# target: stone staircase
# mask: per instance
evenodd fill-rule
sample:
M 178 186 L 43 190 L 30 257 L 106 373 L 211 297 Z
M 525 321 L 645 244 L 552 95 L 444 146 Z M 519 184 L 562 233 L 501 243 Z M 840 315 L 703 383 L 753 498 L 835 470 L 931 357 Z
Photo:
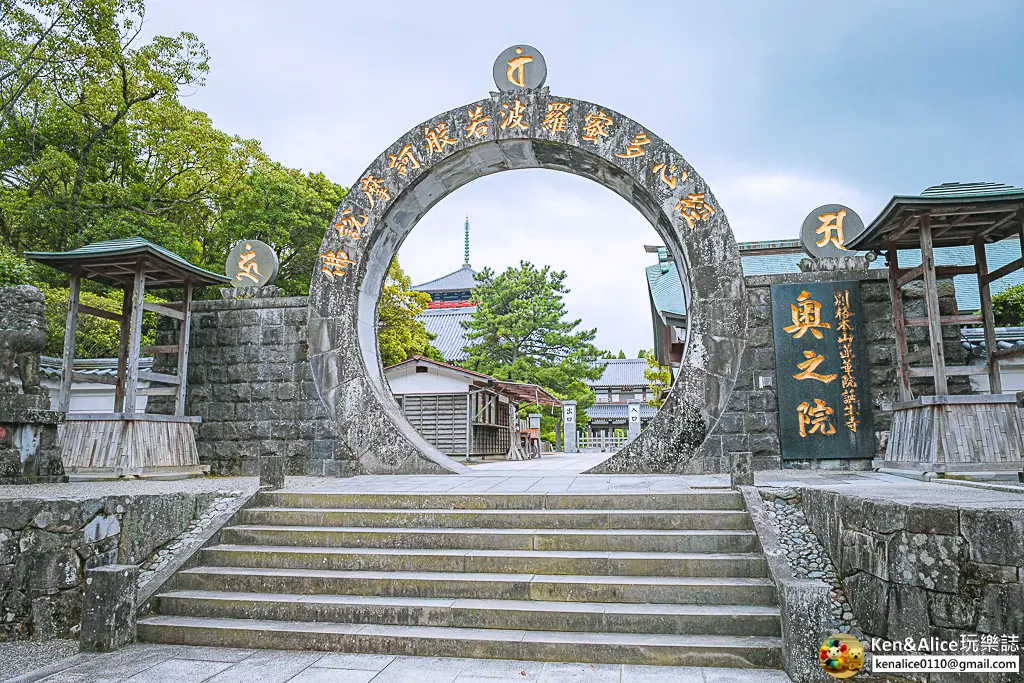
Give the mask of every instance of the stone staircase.
M 138 640 L 161 643 L 576 662 L 741 667 L 780 667 L 780 617 L 774 590 L 740 494 L 728 490 L 662 494 L 393 494 L 280 492 L 260 494 L 257 505 L 242 512 L 240 524 L 222 529 L 220 544 L 203 550 L 199 566 L 179 572 L 153 602 L 153 613 L 138 621 Z

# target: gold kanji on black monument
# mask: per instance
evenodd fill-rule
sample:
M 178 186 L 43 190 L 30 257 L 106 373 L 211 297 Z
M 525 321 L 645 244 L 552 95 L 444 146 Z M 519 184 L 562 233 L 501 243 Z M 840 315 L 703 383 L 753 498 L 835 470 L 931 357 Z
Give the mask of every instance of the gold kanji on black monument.
M 870 458 L 875 454 L 868 389 L 867 358 L 863 343 L 859 281 L 819 282 L 772 285 L 771 290 L 781 450 L 783 459 L 846 458 Z

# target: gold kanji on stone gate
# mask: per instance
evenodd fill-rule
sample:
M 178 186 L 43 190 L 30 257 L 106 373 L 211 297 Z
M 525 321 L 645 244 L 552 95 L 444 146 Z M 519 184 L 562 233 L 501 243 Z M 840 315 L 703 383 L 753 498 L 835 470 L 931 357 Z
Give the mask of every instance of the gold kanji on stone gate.
M 570 104 L 566 102 L 549 102 L 547 106 L 547 112 L 541 126 L 544 129 L 548 130 L 552 133 L 563 132 L 567 130 L 567 116 L 570 108 Z
M 842 383 L 843 416 L 845 424 L 850 431 L 856 432 L 859 424 L 858 413 L 858 401 L 856 393 L 857 384 L 854 373 L 854 362 L 855 356 L 853 351 L 854 335 L 854 329 L 851 320 L 852 316 L 849 295 L 849 290 L 843 290 L 834 294 L 836 328 L 838 333 L 839 353 L 843 374 Z

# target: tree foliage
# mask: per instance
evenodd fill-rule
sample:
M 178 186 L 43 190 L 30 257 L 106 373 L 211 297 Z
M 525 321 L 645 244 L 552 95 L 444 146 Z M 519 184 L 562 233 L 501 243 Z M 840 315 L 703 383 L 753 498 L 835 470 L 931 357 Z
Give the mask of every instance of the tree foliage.
M 1010 287 L 992 296 L 993 311 L 996 325 L 1017 327 L 1024 326 L 1024 284 L 1019 284 Z
M 538 384 L 560 398 L 578 400 L 578 425 L 586 422 L 585 408 L 593 404 L 594 394 L 583 380 L 600 378 L 603 369 L 594 363 L 603 353 L 593 344 L 596 329 L 578 329 L 582 320 L 567 320 L 567 312 L 563 297 L 569 291 L 565 285 L 565 271 L 552 271 L 548 265 L 539 269 L 531 263 L 523 261 L 518 268 L 510 268 L 500 275 L 487 268 L 476 275 L 478 283 L 471 294 L 478 305 L 473 317 L 466 323 L 469 357 L 462 363 L 468 368 L 500 379 Z
M 642 350 L 639 356 L 647 360 L 647 366 L 644 370 L 644 378 L 648 381 L 653 395 L 648 401 L 649 405 L 655 408 L 660 408 L 664 402 L 664 393 L 671 387 L 672 377 L 670 367 L 659 364 L 653 350 Z
M 415 355 L 422 355 L 444 363 L 444 357 L 430 343 L 434 337 L 416 317 L 425 310 L 430 301 L 430 294 L 410 290 L 411 282 L 395 258 L 391 263 L 380 297 L 378 315 L 378 333 L 379 347 L 383 364 L 387 366 L 404 361 Z
M 0 282 L 24 281 L 43 287 L 50 305 L 50 352 L 59 351 L 59 335 L 65 326 L 58 310 L 66 310 L 66 275 L 46 268 L 26 266 L 16 255 L 28 250 L 65 251 L 96 241 L 141 236 L 207 269 L 222 273 L 227 253 L 238 239 L 261 239 L 277 250 L 282 264 L 277 284 L 289 295 L 307 294 L 322 235 L 347 191 L 320 173 L 306 173 L 277 164 L 262 151 L 260 143 L 218 130 L 206 114 L 186 107 L 180 97 L 202 87 L 209 67 L 207 49 L 192 32 L 143 39 L 144 0 L 0 0 L 0 248 Z M 409 316 L 410 301 L 394 285 L 381 300 L 382 337 L 388 344 L 389 358 L 406 348 L 430 352 L 424 329 Z M 78 344 L 80 356 L 116 355 L 116 333 L 113 322 L 81 318 L 89 342 Z M 110 310 L 121 301 L 122 294 L 87 285 L 90 305 Z

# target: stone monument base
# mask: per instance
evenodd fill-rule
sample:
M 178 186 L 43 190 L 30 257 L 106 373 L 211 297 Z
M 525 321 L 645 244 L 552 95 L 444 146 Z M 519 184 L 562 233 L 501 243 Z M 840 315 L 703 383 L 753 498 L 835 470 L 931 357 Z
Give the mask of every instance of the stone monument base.
M 44 394 L 31 395 L 7 393 L 0 395 L 0 485 L 67 482 L 58 446 L 58 426 L 63 420 L 63 413 L 49 409 L 49 398 Z

